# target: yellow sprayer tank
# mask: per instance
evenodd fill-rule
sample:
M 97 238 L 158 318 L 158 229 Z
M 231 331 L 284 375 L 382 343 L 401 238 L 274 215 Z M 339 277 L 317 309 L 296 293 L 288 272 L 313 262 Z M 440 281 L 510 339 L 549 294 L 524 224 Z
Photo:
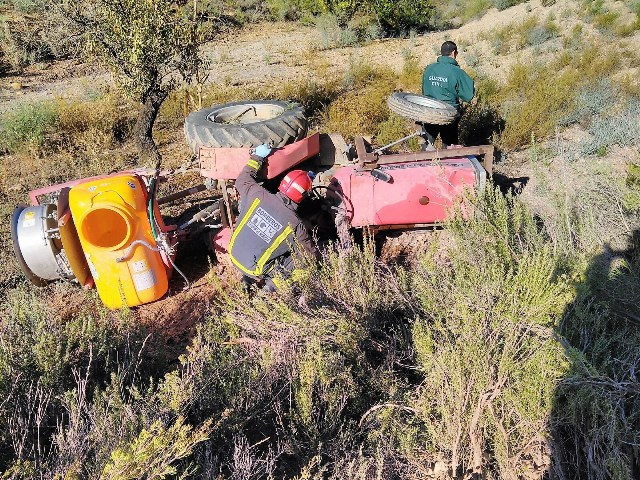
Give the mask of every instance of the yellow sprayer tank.
M 108 307 L 114 309 L 124 306 L 135 306 L 157 300 L 165 294 L 168 288 L 168 274 L 153 236 L 147 213 L 148 196 L 143 183 L 136 174 L 122 174 L 102 178 L 73 186 L 69 193 L 69 205 L 85 255 L 101 300 Z

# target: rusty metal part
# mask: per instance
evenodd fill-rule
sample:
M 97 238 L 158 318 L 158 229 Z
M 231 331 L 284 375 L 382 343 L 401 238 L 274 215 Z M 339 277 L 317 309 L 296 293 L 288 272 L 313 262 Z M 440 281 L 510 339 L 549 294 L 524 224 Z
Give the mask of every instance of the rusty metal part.
M 492 173 L 494 149 L 493 145 L 485 145 L 466 147 L 460 147 L 431 151 L 401 154 L 387 154 L 381 155 L 374 152 L 367 153 L 363 137 L 356 137 L 355 143 L 359 166 L 365 170 L 371 170 L 380 165 L 399 163 L 455 158 L 470 156 L 484 156 L 482 165 L 490 176 Z
M 205 184 L 201 184 L 193 187 L 170 194 L 161 198 L 157 200 L 158 205 L 162 205 L 194 194 L 208 189 Z
M 371 162 L 366 151 L 366 147 L 364 141 L 364 137 L 359 136 L 354 139 L 359 168 L 365 168 L 365 164 Z M 373 158 L 377 158 L 376 154 Z M 371 167 L 374 168 L 376 167 Z
M 235 217 L 231 208 L 231 204 L 226 180 L 224 180 L 222 187 L 222 192 L 224 207 L 226 211 L 226 220 L 228 221 L 229 227 L 233 234 L 235 223 Z

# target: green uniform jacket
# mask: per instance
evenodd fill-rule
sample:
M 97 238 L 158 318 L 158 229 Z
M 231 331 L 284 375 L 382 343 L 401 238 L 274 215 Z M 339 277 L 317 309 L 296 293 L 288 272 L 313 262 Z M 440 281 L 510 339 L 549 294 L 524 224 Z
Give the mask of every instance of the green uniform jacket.
M 470 102 L 474 95 L 474 81 L 467 73 L 462 70 L 457 62 L 454 58 L 447 56 L 439 56 L 436 63 L 428 65 L 425 69 L 423 73 L 422 94 L 431 98 L 448 103 L 456 108 L 460 107 L 460 100 Z

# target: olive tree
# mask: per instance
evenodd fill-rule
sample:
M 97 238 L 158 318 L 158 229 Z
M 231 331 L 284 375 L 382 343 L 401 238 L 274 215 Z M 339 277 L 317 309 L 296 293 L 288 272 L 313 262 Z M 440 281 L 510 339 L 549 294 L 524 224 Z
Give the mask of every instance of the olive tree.
M 112 72 L 118 86 L 125 95 L 139 103 L 139 110 L 133 134 L 136 146 L 142 156 L 159 159 L 159 152 L 152 135 L 152 130 L 161 105 L 171 91 L 182 82 L 189 82 L 204 65 L 198 48 L 204 38 L 202 25 L 196 21 L 191 10 L 183 2 L 177 3 L 170 0 L 96 0 L 80 1 L 66 0 L 63 9 L 69 20 L 73 22 L 86 42 L 89 53 Z

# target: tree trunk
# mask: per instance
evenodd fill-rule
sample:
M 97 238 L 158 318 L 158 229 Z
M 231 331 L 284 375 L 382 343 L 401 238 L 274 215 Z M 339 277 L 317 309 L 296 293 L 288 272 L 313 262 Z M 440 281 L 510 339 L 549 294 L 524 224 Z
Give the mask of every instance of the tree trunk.
M 167 96 L 167 92 L 158 87 L 156 87 L 149 92 L 141 102 L 133 134 L 136 147 L 141 158 L 145 160 L 149 159 L 155 163 L 160 160 L 160 154 L 152 134 L 153 126 L 157 117 L 161 105 Z

